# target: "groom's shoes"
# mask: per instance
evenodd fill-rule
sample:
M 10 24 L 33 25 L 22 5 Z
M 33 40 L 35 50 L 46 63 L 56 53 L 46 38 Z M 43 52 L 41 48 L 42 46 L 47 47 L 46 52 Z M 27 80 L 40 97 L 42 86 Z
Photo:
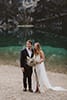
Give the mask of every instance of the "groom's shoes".
M 29 89 L 29 92 L 33 92 L 33 90 L 31 89 Z
M 22 90 L 25 92 L 28 90 L 25 88 Z M 33 92 L 33 90 L 31 89 L 29 89 L 29 92 Z
M 22 90 L 25 92 L 28 90 L 26 88 Z

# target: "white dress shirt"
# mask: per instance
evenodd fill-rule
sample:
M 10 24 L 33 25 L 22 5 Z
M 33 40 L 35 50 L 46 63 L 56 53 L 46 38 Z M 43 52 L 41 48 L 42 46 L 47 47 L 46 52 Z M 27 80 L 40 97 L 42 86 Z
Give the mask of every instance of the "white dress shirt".
M 31 58 L 32 51 L 30 49 L 26 48 L 29 55 Z

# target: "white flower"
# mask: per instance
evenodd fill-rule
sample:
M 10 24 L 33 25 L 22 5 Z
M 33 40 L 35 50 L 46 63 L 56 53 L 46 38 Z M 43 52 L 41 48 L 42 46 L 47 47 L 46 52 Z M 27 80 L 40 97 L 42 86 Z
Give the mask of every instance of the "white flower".
M 36 63 L 35 58 L 33 57 L 31 58 L 27 56 L 27 64 L 32 67 L 35 67 Z

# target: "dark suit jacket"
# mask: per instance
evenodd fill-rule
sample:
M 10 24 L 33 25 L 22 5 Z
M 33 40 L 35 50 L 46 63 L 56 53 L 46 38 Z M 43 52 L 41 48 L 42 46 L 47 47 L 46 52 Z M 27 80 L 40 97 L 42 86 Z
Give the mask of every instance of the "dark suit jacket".
M 32 67 L 28 66 L 27 63 L 27 56 L 29 56 L 28 51 L 27 53 L 26 47 L 25 49 L 21 51 L 20 58 L 20 67 L 23 67 L 25 71 L 26 74 L 31 74 L 32 72 Z M 31 59 L 33 57 L 34 53 L 33 52 L 33 48 L 32 50 Z

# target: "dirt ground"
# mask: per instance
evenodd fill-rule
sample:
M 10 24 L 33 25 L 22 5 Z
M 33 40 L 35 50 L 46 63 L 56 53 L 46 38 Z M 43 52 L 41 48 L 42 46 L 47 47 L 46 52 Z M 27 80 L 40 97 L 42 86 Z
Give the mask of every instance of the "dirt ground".
M 23 92 L 22 85 L 23 87 L 22 82 L 23 84 L 22 79 L 22 75 L 23 75 L 21 71 L 20 67 L 16 67 L 11 65 L 0 65 L 0 100 L 67 100 L 67 92 L 59 91 L 46 90 L 45 93 L 31 93 L 27 91 L 28 92 Z M 67 88 L 67 74 L 59 73 L 55 73 L 48 71 L 47 74 L 51 84 L 52 84 L 56 86 L 61 86 L 65 88 Z

